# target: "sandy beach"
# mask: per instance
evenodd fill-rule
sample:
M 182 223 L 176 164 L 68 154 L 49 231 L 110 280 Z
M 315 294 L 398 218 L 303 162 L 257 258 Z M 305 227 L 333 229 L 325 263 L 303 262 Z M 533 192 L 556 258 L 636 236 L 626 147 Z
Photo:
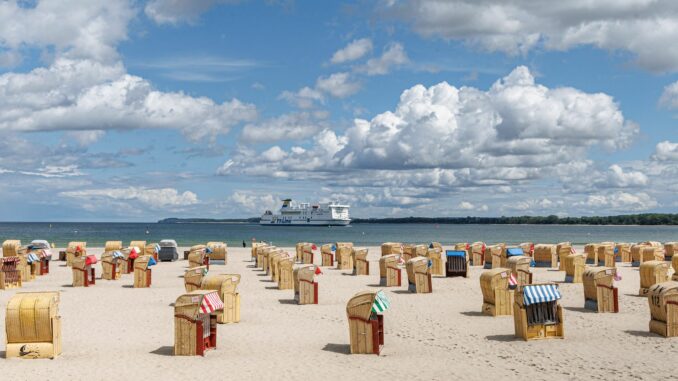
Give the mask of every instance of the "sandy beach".
M 213 263 L 209 273 L 238 273 L 242 275 L 239 291 L 241 295 L 241 323 L 218 326 L 218 347 L 203 357 L 173 357 L 173 303 L 184 291 L 182 276 L 188 265 L 184 260 L 154 265 L 152 287 L 147 289 L 132 289 L 132 275 L 124 275 L 120 281 L 100 280 L 101 266 L 96 264 L 97 284 L 89 288 L 71 288 L 71 270 L 62 262 L 51 262 L 51 273 L 24 284 L 24 288 L 0 291 L 0 320 L 4 322 L 7 300 L 18 291 L 57 290 L 61 292 L 60 314 L 62 318 L 63 354 L 55 360 L 35 360 L 5 359 L 3 345 L 0 362 L 4 380 L 49 379 L 93 380 L 116 379 L 351 379 L 482 379 L 506 377 L 526 379 L 562 380 L 587 378 L 602 379 L 668 379 L 676 376 L 674 364 L 678 350 L 678 340 L 664 338 L 648 332 L 650 315 L 646 298 L 638 297 L 639 271 L 626 264 L 620 266 L 623 281 L 616 282 L 620 290 L 620 314 L 598 314 L 584 310 L 583 286 L 579 284 L 561 284 L 566 339 L 525 342 L 514 337 L 513 317 L 486 317 L 480 313 L 482 298 L 479 282 L 481 268 L 473 267 L 469 279 L 433 277 L 433 294 L 410 294 L 405 288 L 383 288 L 391 302 L 391 308 L 385 312 L 385 344 L 381 355 L 349 355 L 349 337 L 345 308 L 347 300 L 361 290 L 378 290 L 378 247 L 369 247 L 371 276 L 351 276 L 349 272 L 326 267 L 319 278 L 319 305 L 295 305 L 292 290 L 277 290 L 274 283 L 250 262 L 250 248 L 229 248 L 229 264 Z M 564 272 L 536 267 L 534 281 L 564 281 Z M 88 248 L 88 253 L 100 256 L 102 249 Z M 0 341 L 5 342 L 5 329 L 0 332 Z

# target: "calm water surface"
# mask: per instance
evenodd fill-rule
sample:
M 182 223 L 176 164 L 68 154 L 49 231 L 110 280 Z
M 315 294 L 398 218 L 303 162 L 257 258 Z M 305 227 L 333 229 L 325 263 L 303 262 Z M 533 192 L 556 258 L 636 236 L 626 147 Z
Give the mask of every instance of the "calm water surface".
M 546 243 L 568 241 L 578 244 L 605 241 L 626 242 L 651 241 L 678 241 L 678 226 L 600 226 L 520 225 L 447 225 L 425 224 L 357 224 L 346 227 L 298 227 L 262 226 L 255 224 L 214 224 L 210 223 L 190 224 L 122 223 L 50 223 L 25 223 L 0 223 L 0 240 L 19 239 L 24 243 L 37 239 L 45 239 L 61 247 L 73 240 L 85 241 L 92 247 L 103 246 L 106 240 L 120 240 L 127 242 L 134 240 L 144 240 L 156 242 L 162 239 L 175 239 L 181 247 L 211 241 L 225 241 L 230 246 L 241 245 L 243 240 L 250 242 L 252 238 L 274 243 L 279 246 L 289 246 L 301 241 L 320 243 L 339 241 L 348 241 L 360 245 L 377 245 L 387 241 L 421 243 L 436 241 L 446 244 L 475 241 L 516 243 L 527 241 Z

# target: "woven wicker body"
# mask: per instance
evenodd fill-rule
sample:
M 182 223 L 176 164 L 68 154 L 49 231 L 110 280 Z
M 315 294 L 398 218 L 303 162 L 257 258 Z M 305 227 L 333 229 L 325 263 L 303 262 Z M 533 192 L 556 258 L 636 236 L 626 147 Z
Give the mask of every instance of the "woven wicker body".
M 370 275 L 369 262 L 367 259 L 368 249 L 359 249 L 353 251 L 352 255 L 353 269 L 353 275 Z
M 672 258 L 672 265 L 674 273 L 673 272 L 672 280 L 677 281 L 678 281 L 678 255 L 674 255 Z
M 72 273 L 73 277 L 72 286 L 75 287 L 88 287 L 95 284 L 95 270 L 88 262 L 87 257 L 78 257 L 73 259 L 72 266 Z
M 3 257 L 0 261 L 0 289 L 6 289 L 17 288 L 22 287 L 22 277 L 21 270 L 18 268 L 20 260 L 19 257 Z
M 295 244 L 296 261 L 298 262 L 302 262 L 303 260 L 303 249 L 304 245 L 309 244 L 308 242 L 299 242 Z
M 530 268 L 532 258 L 525 256 L 513 256 L 507 259 L 507 267 L 510 269 L 516 280 L 518 285 L 520 286 L 532 283 L 532 274 Z
M 390 254 L 381 257 L 379 261 L 380 271 L 380 286 L 389 287 L 397 287 L 401 286 L 401 270 L 398 266 L 399 258 L 399 254 Z
M 34 271 L 34 269 L 28 261 L 25 247 L 19 248 L 19 256 L 18 254 L 19 262 L 18 267 L 17 267 L 20 271 L 22 275 L 22 280 L 24 283 L 32 281 L 36 278 L 36 274 Z
M 584 297 L 585 302 L 584 307 L 587 309 L 596 311 L 600 313 L 608 312 L 615 313 L 619 312 L 618 297 L 618 290 L 614 285 L 614 276 L 617 270 L 613 267 L 590 267 L 585 270 L 583 277 Z
M 426 245 L 405 244 L 403 247 L 403 255 L 402 253 L 403 260 L 407 262 L 410 259 L 414 258 L 418 256 L 422 256 L 422 257 L 426 255 L 427 247 Z
M 104 249 L 105 252 L 112 251 L 116 251 L 122 250 L 122 241 L 106 241 Z
M 599 244 L 597 243 L 590 243 L 584 246 L 584 252 L 586 255 L 586 263 L 589 264 L 593 265 L 597 265 L 598 261 L 598 250 Z
M 474 242 L 470 247 L 471 260 L 473 266 L 484 266 L 484 257 L 485 251 L 486 246 L 484 242 Z
M 321 246 L 321 265 L 324 266 L 333 266 L 334 264 L 334 255 L 332 251 L 332 244 L 325 244 Z
M 208 242 L 206 246 L 212 251 L 210 255 L 210 260 L 223 260 L 226 265 L 228 262 L 227 244 L 223 242 Z
M 144 249 L 143 248 L 143 253 L 144 255 L 148 255 L 154 258 L 154 259 L 157 263 L 159 260 L 159 247 L 158 243 L 147 243 Z
M 562 307 L 558 301 L 546 303 L 537 303 L 527 307 L 524 303 L 524 287 L 518 287 L 516 291 L 515 300 L 513 309 L 515 336 L 526 341 L 530 340 L 551 339 L 557 338 L 564 339 L 564 323 Z M 536 322 L 529 324 L 528 311 L 532 314 L 542 317 L 547 317 L 551 318 L 549 322 L 540 323 Z
M 537 267 L 549 267 L 554 268 L 558 267 L 558 258 L 556 249 L 556 245 L 548 244 L 536 244 L 534 248 L 533 258 Z
M 424 257 L 414 257 L 406 262 L 406 267 L 408 278 L 408 291 L 416 293 L 431 293 L 432 291 L 431 269 L 428 265 L 428 258 Z
M 198 245 L 192 247 L 189 253 L 188 258 L 188 267 L 193 268 L 202 266 L 206 266 L 209 270 L 209 258 L 206 252 L 206 246 L 202 245 Z
M 615 245 L 613 242 L 602 242 L 597 249 L 597 258 L 598 260 L 597 265 L 600 266 L 611 267 L 615 267 L 615 255 L 614 251 Z
M 120 258 L 113 257 L 113 251 L 105 251 L 101 257 L 102 275 L 102 279 L 109 280 L 116 280 L 120 279 L 121 275 L 121 270 L 120 266 L 121 262 Z
M 484 268 L 487 269 L 497 268 L 501 268 L 502 257 L 502 253 L 505 249 L 500 245 L 491 245 L 486 247 Z
M 240 296 L 237 290 L 241 277 L 239 274 L 210 274 L 203 279 L 201 289 L 204 290 L 212 290 L 217 292 L 224 305 L 223 310 L 215 311 L 217 323 L 224 324 L 236 323 L 240 322 Z
M 318 304 L 318 284 L 315 280 L 316 265 L 303 265 L 293 270 L 294 290 L 294 297 L 298 304 Z
M 18 256 L 19 249 L 21 246 L 21 241 L 19 240 L 5 240 L 3 243 L 3 257 L 11 257 Z
M 259 249 L 264 247 L 265 245 L 264 243 L 258 242 L 260 243 L 255 242 L 253 244 L 252 242 L 251 253 L 251 258 L 255 263 L 255 267 L 260 267 L 260 265 L 257 261 L 258 254 L 257 253 Z
M 293 272 L 294 258 L 288 257 L 280 261 L 278 268 L 279 273 L 278 284 L 278 289 L 283 290 L 294 289 L 294 277 Z
M 629 263 L 632 261 L 630 248 L 631 250 L 631 244 L 627 243 L 617 243 L 615 246 L 615 250 L 617 251 L 618 259 L 620 262 L 625 263 Z
M 659 283 L 651 287 L 648 293 L 648 300 L 651 316 L 649 327 L 649 331 L 665 337 L 678 337 L 678 282 L 670 281 L 669 282 Z
M 69 242 L 66 252 L 66 258 L 67 266 L 71 266 L 74 258 L 81 256 L 86 256 L 86 242 L 79 242 L 73 241 L 75 242 Z
M 191 268 L 186 270 L 184 276 L 184 284 L 186 292 L 190 292 L 192 291 L 201 289 L 203 280 L 208 272 L 206 266 L 198 266 L 200 267 Z
M 376 296 L 376 292 L 361 292 L 354 295 L 347 303 L 346 311 L 349 325 L 350 347 L 351 354 L 379 354 L 384 342 L 383 315 L 372 312 L 372 306 Z
M 135 259 L 134 264 L 134 279 L 133 288 L 146 288 L 151 286 L 151 270 L 148 265 L 148 264 L 152 257 L 150 256 L 144 255 Z
M 426 256 L 431 262 L 431 275 L 445 276 L 445 270 L 444 261 L 442 257 L 443 253 L 442 248 L 433 247 L 427 250 Z
M 147 242 L 148 241 L 131 241 L 129 247 L 136 247 L 140 249 L 142 251 L 138 254 L 140 255 L 145 254 L 145 249 Z
M 572 247 L 571 242 L 561 242 L 556 245 L 556 254 L 558 258 L 559 264 L 559 270 L 561 271 L 565 271 L 564 264 L 564 258 L 571 254 L 572 252 Z
M 42 358 L 56 358 L 61 352 L 61 319 L 58 315 L 58 306 L 60 299 L 58 292 L 37 292 L 35 293 L 17 293 L 9 301 L 7 305 L 5 322 L 6 334 L 6 358 L 18 357 L 27 359 Z
M 570 283 L 583 283 L 583 274 L 585 270 L 586 264 L 586 255 L 584 254 L 572 253 L 564 258 L 565 278 L 565 282 Z
M 174 355 L 194 356 L 199 355 L 204 356 L 206 350 L 216 348 L 217 340 L 217 325 L 215 313 L 209 314 L 202 313 L 201 307 L 205 296 L 215 292 L 213 291 L 196 290 L 178 297 L 174 306 Z
M 382 243 L 381 248 L 381 254 L 382 256 L 394 254 L 402 254 L 403 248 L 403 247 L 402 243 L 396 242 L 385 242 L 387 243 Z
M 283 251 L 273 251 L 268 256 L 268 261 L 269 265 L 266 274 L 270 276 L 272 281 L 276 282 L 278 270 L 278 265 L 283 255 Z
M 648 293 L 650 288 L 655 284 L 662 283 L 668 281 L 669 279 L 668 273 L 669 267 L 668 263 L 661 261 L 656 261 L 646 261 L 640 265 L 640 283 L 639 296 L 646 296 Z
M 678 242 L 665 242 L 664 245 L 664 250 L 665 260 L 667 261 L 671 261 L 674 256 L 674 255 L 678 253 Z
M 352 254 L 354 250 L 353 245 L 350 246 L 344 246 L 338 247 L 337 245 L 336 251 L 337 269 L 342 270 L 353 270 L 353 263 Z
M 631 246 L 632 266 L 639 267 L 643 262 L 651 260 L 664 260 L 663 248 L 660 243 L 656 242 L 647 241 Z
M 524 242 L 517 245 L 523 250 L 524 254 L 524 255 L 532 257 L 533 256 L 534 248 L 534 243 L 532 242 Z
M 483 298 L 482 312 L 487 315 L 495 316 L 512 315 L 513 309 L 514 290 L 509 290 L 509 278 L 511 273 L 511 269 L 499 268 L 484 271 L 480 277 L 480 282 Z
M 466 253 L 467 258 L 470 260 L 472 256 L 471 253 L 471 245 L 468 243 L 457 243 L 453 246 L 455 251 L 465 251 Z
M 314 245 L 310 243 L 306 243 L 306 244 L 302 246 L 302 263 L 305 264 L 313 264 L 314 262 L 314 255 L 312 247 Z

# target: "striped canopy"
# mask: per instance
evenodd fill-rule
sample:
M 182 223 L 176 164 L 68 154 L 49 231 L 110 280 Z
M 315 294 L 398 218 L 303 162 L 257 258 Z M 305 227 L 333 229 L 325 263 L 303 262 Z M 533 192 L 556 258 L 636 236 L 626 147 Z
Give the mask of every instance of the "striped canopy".
M 378 291 L 375 296 L 375 300 L 372 306 L 372 311 L 376 313 L 380 313 L 385 311 L 386 310 L 390 307 L 390 303 L 383 291 Z
M 114 251 L 112 255 L 113 258 L 124 258 L 124 255 L 119 251 Z
M 205 294 L 202 301 L 201 308 L 202 313 L 208 314 L 213 312 L 224 308 L 224 305 L 219 296 L 217 292 L 210 292 L 212 293 Z
M 463 257 L 466 256 L 466 252 L 462 250 L 446 250 L 446 256 L 459 256 Z
M 40 261 L 40 259 L 37 255 L 33 253 L 29 253 L 26 258 L 27 258 L 27 262 L 30 263 L 38 261 Z
M 557 285 L 524 285 L 523 288 L 524 304 L 527 306 L 534 304 L 553 301 L 560 299 L 562 298 Z

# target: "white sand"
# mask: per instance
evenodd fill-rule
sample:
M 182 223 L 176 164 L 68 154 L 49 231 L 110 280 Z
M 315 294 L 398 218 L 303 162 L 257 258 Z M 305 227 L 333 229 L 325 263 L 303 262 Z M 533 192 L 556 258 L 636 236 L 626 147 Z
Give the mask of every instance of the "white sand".
M 646 298 L 637 297 L 639 278 L 638 270 L 623 264 L 619 314 L 598 314 L 583 310 L 583 288 L 581 284 L 562 284 L 566 339 L 523 342 L 514 338 L 513 317 L 492 318 L 480 314 L 482 299 L 478 278 L 483 269 L 473 267 L 470 278 L 433 278 L 433 294 L 411 294 L 406 292 L 406 281 L 402 288 L 384 288 L 393 305 L 385 314 L 385 344 L 381 355 L 348 355 L 348 327 L 345 311 L 346 302 L 355 293 L 364 290 L 377 290 L 379 248 L 370 248 L 371 276 L 349 276 L 349 272 L 326 268 L 319 278 L 319 305 L 292 305 L 293 290 L 276 290 L 269 277 L 251 267 L 249 249 L 229 248 L 229 265 L 213 264 L 210 271 L 243 274 L 239 289 L 242 299 L 240 324 L 218 326 L 218 347 L 203 357 L 172 357 L 173 335 L 173 301 L 184 292 L 182 276 L 188 262 L 161 263 L 153 268 L 152 288 L 131 289 L 132 275 L 124 275 L 120 281 L 98 280 L 91 288 L 70 288 L 72 274 L 63 262 L 51 262 L 51 273 L 26 284 L 19 290 L 0 291 L 0 321 L 4 322 L 6 302 L 18 291 L 60 290 L 61 294 L 60 312 L 63 324 L 63 354 L 55 360 L 25 360 L 0 358 L 1 380 L 105 380 L 146 379 L 150 380 L 297 379 L 471 379 L 506 378 L 561 380 L 589 377 L 600 379 L 668 379 L 677 377 L 678 338 L 668 339 L 648 333 L 649 311 Z M 564 272 L 534 268 L 534 281 L 563 281 Z M 89 254 L 101 254 L 101 249 L 88 249 Z M 97 278 L 102 270 L 97 263 Z M 2 329 L 0 341 L 6 340 Z

